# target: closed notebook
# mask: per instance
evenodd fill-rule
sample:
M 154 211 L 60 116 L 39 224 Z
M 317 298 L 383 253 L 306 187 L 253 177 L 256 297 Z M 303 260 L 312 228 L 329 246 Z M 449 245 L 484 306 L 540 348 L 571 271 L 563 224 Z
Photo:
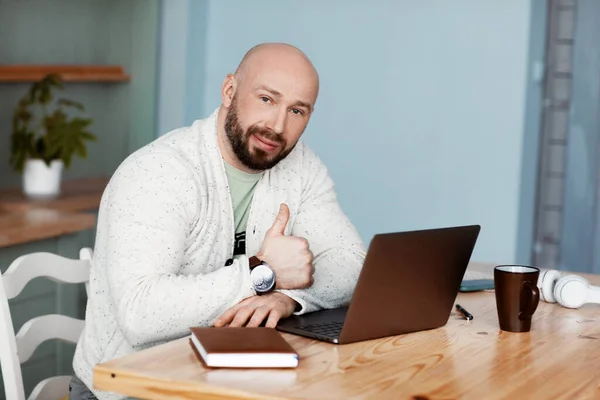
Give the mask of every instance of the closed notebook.
M 207 327 L 191 327 L 190 342 L 206 365 L 210 367 L 255 368 L 293 368 L 298 366 L 298 354 L 276 329 L 262 327 L 250 328 L 237 328 L 225 327 L 221 328 Z

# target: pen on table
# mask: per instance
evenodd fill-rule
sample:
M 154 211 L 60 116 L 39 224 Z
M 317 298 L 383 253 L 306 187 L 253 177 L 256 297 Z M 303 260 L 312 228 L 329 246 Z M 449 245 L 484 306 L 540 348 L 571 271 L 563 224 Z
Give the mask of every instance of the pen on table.
M 471 320 L 473 319 L 473 315 L 471 314 L 459 304 L 456 304 L 456 308 L 467 320 Z

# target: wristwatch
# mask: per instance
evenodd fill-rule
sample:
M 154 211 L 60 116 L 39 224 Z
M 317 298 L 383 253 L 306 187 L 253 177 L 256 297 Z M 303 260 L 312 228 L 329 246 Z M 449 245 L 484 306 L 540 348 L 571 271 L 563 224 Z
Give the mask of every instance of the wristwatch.
M 268 264 L 257 257 L 253 256 L 249 258 L 250 276 L 253 287 L 257 294 L 263 294 L 267 293 L 271 291 L 275 288 L 275 275 L 274 271 L 270 268 Z

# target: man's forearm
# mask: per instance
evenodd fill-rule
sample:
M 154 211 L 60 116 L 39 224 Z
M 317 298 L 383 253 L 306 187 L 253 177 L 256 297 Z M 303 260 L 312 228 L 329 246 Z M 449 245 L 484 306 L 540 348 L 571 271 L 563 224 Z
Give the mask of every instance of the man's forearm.
M 143 346 L 150 343 L 167 340 L 185 335 L 191 326 L 208 326 L 227 308 L 247 297 L 253 295 L 247 266 L 238 260 L 232 265 L 204 275 L 187 276 L 168 274 L 144 277 L 136 277 L 119 274 L 110 283 L 119 325 L 128 342 L 134 346 Z

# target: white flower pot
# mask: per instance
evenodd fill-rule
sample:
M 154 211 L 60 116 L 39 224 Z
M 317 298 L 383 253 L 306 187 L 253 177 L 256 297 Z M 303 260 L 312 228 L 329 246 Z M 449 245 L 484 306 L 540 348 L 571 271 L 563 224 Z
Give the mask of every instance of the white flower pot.
M 49 167 L 43 160 L 35 159 L 31 159 L 26 161 L 23 177 L 23 187 L 25 195 L 30 199 L 39 200 L 57 198 L 60 194 L 61 180 L 62 176 L 63 164 L 62 160 L 52 160 Z

